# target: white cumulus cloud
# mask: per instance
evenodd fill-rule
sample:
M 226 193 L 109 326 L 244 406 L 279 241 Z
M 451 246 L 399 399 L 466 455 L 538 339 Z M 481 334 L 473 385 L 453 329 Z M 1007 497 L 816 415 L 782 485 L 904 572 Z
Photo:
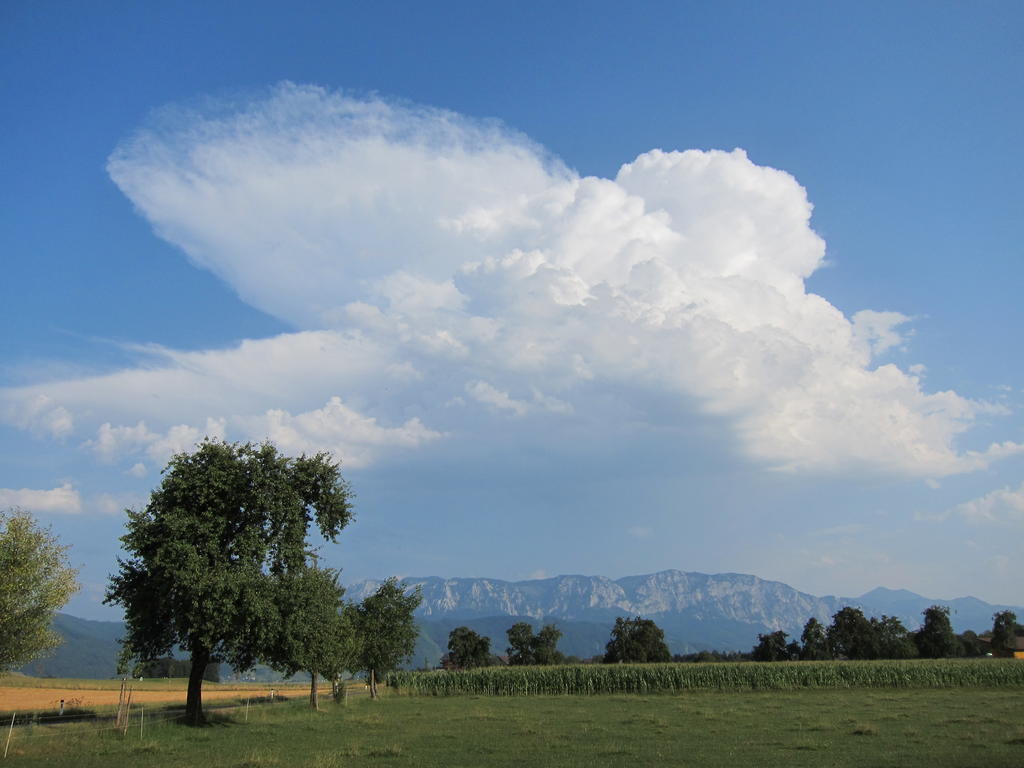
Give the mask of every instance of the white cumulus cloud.
M 230 285 L 245 301 L 295 326 L 296 332 L 200 353 L 149 348 L 147 365 L 95 378 L 52 382 L 0 392 L 0 409 L 10 423 L 60 436 L 87 429 L 91 448 L 104 460 L 144 454 L 154 461 L 200 434 L 203 422 L 231 439 L 270 437 L 291 450 L 333 450 L 358 466 L 439 438 L 486 439 L 488 410 L 509 416 L 539 413 L 554 431 L 559 419 L 583 419 L 597 425 L 643 421 L 648 402 L 666 397 L 721 418 L 744 454 L 773 468 L 805 472 L 880 472 L 929 478 L 976 470 L 1023 448 L 1012 441 L 969 452 L 959 442 L 981 414 L 999 413 L 991 404 L 923 388 L 921 368 L 879 359 L 907 343 L 910 319 L 896 311 L 862 310 L 851 318 L 805 287 L 805 279 L 825 262 L 825 244 L 810 226 L 812 206 L 799 182 L 783 171 L 757 165 L 742 151 L 650 151 L 624 164 L 614 179 L 580 177 L 525 138 L 500 126 L 439 110 L 353 97 L 315 87 L 281 84 L 264 97 L 206 112 L 168 110 L 117 148 L 109 162 L 109 174 L 161 236 Z M 41 403 L 33 420 L 16 420 L 29 403 Z
M 381 452 L 398 448 L 414 448 L 442 437 L 441 433 L 426 428 L 417 417 L 410 419 L 398 427 L 382 427 L 375 418 L 367 417 L 346 406 L 339 397 L 334 397 L 322 408 L 294 415 L 282 410 L 271 410 L 254 423 L 248 423 L 248 432 L 253 435 L 264 435 L 287 453 L 314 453 L 326 450 L 352 467 L 364 466 L 372 462 Z

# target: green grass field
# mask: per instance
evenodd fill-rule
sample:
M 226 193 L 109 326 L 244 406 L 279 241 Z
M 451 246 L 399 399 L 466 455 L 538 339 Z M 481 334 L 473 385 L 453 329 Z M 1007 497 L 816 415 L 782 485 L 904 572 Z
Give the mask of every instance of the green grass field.
M 698 692 L 650 696 L 420 697 L 391 695 L 376 703 L 363 698 L 313 712 L 296 702 L 251 709 L 247 723 L 240 711 L 199 730 L 153 721 L 140 736 L 137 718 L 126 735 L 85 725 L 15 729 L 7 765 L 88 768 L 92 766 L 233 766 L 240 768 L 267 766 L 510 766 L 729 766 L 878 766 L 947 766 L 996 768 L 1024 766 L 1024 728 L 1020 689 L 961 689 L 877 690 L 873 689 L 735 692 Z

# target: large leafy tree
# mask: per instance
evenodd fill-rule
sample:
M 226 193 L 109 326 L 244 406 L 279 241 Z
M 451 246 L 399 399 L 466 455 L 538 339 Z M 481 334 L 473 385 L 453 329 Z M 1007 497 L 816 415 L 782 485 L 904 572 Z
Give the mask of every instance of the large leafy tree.
M 618 617 L 612 630 L 610 639 L 606 646 L 604 663 L 627 663 L 668 662 L 671 658 L 668 648 L 664 641 L 664 632 L 651 619 L 642 619 L 638 616 L 634 619 Z
M 164 470 L 164 478 L 143 510 L 128 510 L 127 532 L 121 539 L 127 558 L 119 560 L 119 572 L 111 577 L 106 602 L 125 607 L 127 650 L 136 658 L 149 659 L 167 655 L 176 644 L 188 651 L 192 661 L 186 705 L 186 720 L 195 726 L 203 722 L 201 691 L 203 672 L 211 661 L 225 661 L 238 670 L 250 667 L 257 659 L 273 662 L 281 643 L 275 629 L 279 616 L 277 578 L 307 569 L 306 536 L 314 521 L 322 537 L 333 541 L 352 517 L 350 489 L 327 454 L 291 458 L 281 455 L 271 444 L 231 444 L 207 439 L 192 452 L 175 455 Z
M 991 646 L 994 655 L 1012 655 L 1015 643 L 1015 633 L 1017 628 L 1016 615 L 1011 611 L 1007 610 L 993 614 L 993 626 L 991 638 Z
M 826 633 L 828 644 L 835 656 L 859 660 L 878 658 L 877 634 L 871 623 L 864 615 L 861 609 L 848 606 L 833 614 L 833 620 Z
M 946 658 L 956 656 L 958 650 L 957 641 L 952 628 L 949 616 L 950 611 L 947 606 L 934 605 L 923 611 L 924 619 L 922 627 L 915 635 L 914 641 L 921 656 L 927 658 Z
M 489 665 L 491 659 L 490 646 L 490 638 L 481 636 L 473 630 L 465 626 L 461 626 L 452 630 L 449 635 L 448 648 L 448 657 L 451 664 L 458 668 L 466 669 Z
M 25 664 L 60 644 L 62 638 L 50 628 L 54 612 L 63 606 L 79 588 L 76 579 L 77 571 L 69 567 L 67 560 L 67 546 L 62 546 L 48 528 L 40 528 L 30 513 L 13 507 L 5 512 L 0 510 L 0 673 Z
M 369 672 L 371 696 L 377 698 L 377 683 L 381 676 L 394 669 L 412 654 L 418 633 L 413 614 L 422 600 L 422 592 L 420 586 L 407 593 L 405 585 L 391 577 L 381 585 L 375 593 L 365 598 L 355 609 L 353 613 L 356 634 L 358 639 L 358 668 Z

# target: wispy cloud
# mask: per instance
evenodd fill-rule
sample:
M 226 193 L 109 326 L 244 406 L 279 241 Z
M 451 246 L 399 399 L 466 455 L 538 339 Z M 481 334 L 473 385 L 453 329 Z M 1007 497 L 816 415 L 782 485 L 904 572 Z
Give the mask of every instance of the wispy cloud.
M 1004 487 L 953 507 L 946 516 L 950 514 L 959 516 L 973 523 L 982 524 L 1012 525 L 1017 526 L 1024 525 L 1024 482 L 1016 488 Z
M 79 514 L 82 510 L 82 504 L 79 492 L 72 487 L 70 483 L 66 483 L 58 487 L 51 489 L 31 489 L 27 488 L 15 489 L 0 488 L 0 508 L 15 507 L 20 507 L 30 512 L 39 512 L 65 514 Z

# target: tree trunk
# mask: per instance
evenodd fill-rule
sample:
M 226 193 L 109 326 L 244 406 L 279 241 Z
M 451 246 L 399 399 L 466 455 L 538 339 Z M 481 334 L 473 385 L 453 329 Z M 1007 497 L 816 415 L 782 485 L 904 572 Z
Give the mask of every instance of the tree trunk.
M 318 676 L 316 671 L 310 671 L 311 676 L 310 707 L 319 711 L 318 692 Z
M 377 699 L 377 690 L 376 681 L 375 670 L 371 668 L 370 673 L 370 689 L 371 699 Z
M 187 724 L 197 726 L 205 724 L 205 719 L 202 707 L 202 689 L 203 677 L 210 660 L 211 655 L 208 649 L 202 648 L 197 650 L 193 650 L 191 656 L 191 666 L 188 685 L 185 718 Z

